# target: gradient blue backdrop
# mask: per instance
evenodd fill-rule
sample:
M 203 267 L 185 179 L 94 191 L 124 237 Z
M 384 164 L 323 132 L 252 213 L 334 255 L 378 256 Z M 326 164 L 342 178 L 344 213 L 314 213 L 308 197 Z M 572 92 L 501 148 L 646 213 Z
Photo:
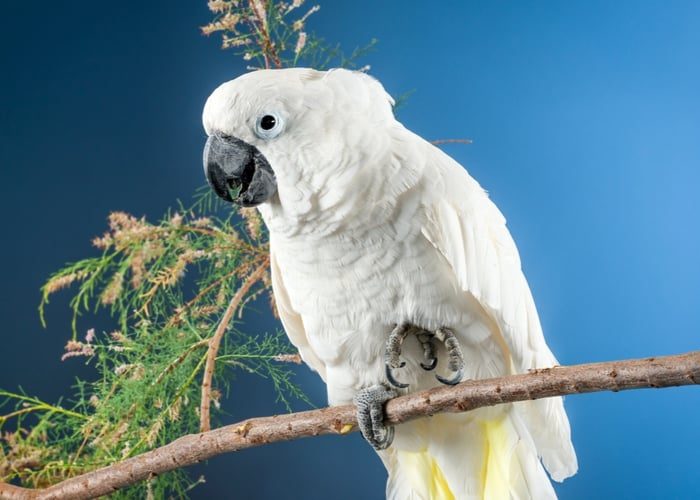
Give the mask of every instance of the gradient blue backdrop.
M 379 49 L 365 59 L 392 94 L 416 90 L 399 115 L 406 125 L 427 138 L 470 137 L 475 143 L 447 148 L 487 188 L 510 221 L 550 344 L 563 364 L 680 352 L 700 348 L 700 235 L 700 1 L 475 2 L 326 1 L 310 27 L 350 48 L 377 36 Z M 196 29 L 210 18 L 204 2 L 53 2 L 41 0 L 3 4 L 0 35 L 0 207 L 3 216 L 0 386 L 10 389 L 21 384 L 28 392 L 53 400 L 66 393 L 76 373 L 90 372 L 78 363 L 58 361 L 68 330 L 65 296 L 53 301 L 48 332 L 39 327 L 36 310 L 41 281 L 64 263 L 91 254 L 89 239 L 103 230 L 108 211 L 118 209 L 154 217 L 202 184 L 200 111 L 208 92 L 245 70 L 233 54 L 219 51 L 218 40 L 202 37 Z M 570 397 L 567 401 L 581 472 L 557 488 L 562 498 L 697 498 L 700 494 L 698 466 L 700 392 L 694 388 Z M 381 498 L 385 475 L 373 452 L 357 437 L 326 437 L 272 446 L 217 458 L 204 468 L 208 482 L 194 491 L 194 498 Z M 229 421 L 276 411 L 268 383 L 244 376 L 231 395 Z M 298 379 L 319 406 L 325 402 L 321 380 L 303 367 Z M 260 332 L 275 327 L 268 318 L 248 326 Z

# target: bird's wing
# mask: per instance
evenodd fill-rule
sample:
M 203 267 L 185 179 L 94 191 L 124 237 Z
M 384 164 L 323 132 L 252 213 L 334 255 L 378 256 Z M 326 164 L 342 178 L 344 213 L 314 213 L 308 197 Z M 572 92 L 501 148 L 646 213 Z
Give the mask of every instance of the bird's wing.
M 545 341 L 533 299 L 521 267 L 518 251 L 506 225 L 505 218 L 476 181 L 456 162 L 437 148 L 427 144 L 427 182 L 434 183 L 428 190 L 430 194 L 425 203 L 425 220 L 422 232 L 449 263 L 461 288 L 475 299 L 498 328 L 506 344 L 514 372 L 521 373 L 530 369 L 555 366 L 557 362 Z M 570 439 L 570 429 L 561 398 L 549 398 L 520 405 L 531 431 L 540 456 L 554 479 L 561 480 L 575 473 L 577 466 L 576 457 Z
M 279 316 L 290 341 L 298 350 L 304 362 L 314 370 L 318 372 L 325 383 L 326 377 L 326 370 L 325 365 L 314 352 L 309 344 L 308 339 L 301 316 L 293 309 L 278 266 L 275 257 L 274 253 L 271 249 L 270 257 L 272 285 L 277 309 Z

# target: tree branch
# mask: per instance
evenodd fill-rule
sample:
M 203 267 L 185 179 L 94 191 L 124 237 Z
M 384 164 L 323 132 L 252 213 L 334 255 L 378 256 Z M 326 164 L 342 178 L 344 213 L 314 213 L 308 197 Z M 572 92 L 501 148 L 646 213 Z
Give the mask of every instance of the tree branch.
M 467 381 L 455 386 L 445 386 L 396 398 L 386 404 L 386 422 L 392 424 L 397 424 L 418 418 L 444 412 L 461 412 L 498 404 L 565 395 L 604 391 L 614 391 L 643 388 L 657 388 L 696 384 L 700 383 L 700 350 L 686 354 L 634 360 L 608 362 L 533 370 L 529 373 L 491 379 Z M 251 419 L 203 433 L 184 436 L 167 445 L 143 454 L 67 480 L 42 490 L 33 490 L 0 483 L 0 499 L 94 498 L 168 471 L 197 463 L 220 454 L 282 441 L 325 434 L 345 434 L 357 430 L 354 406 L 340 406 L 284 415 Z
M 262 263 L 254 270 L 242 284 L 232 298 L 216 330 L 209 343 L 201 390 L 200 413 L 200 432 L 210 431 L 211 384 L 214 372 L 216 359 L 221 341 L 228 327 L 235 312 L 252 286 L 257 282 L 262 279 L 269 265 L 269 258 L 265 258 Z

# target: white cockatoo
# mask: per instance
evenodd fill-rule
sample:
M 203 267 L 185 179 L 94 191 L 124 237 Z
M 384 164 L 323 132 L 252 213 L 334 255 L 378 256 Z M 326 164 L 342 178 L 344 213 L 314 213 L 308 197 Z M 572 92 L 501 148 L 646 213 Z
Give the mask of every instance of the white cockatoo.
M 297 68 L 251 72 L 218 87 L 206 101 L 202 122 L 209 137 L 204 154 L 206 176 L 217 195 L 245 206 L 257 206 L 269 230 L 272 284 L 280 317 L 288 335 L 306 363 L 326 381 L 329 405 L 357 404 L 361 432 L 378 452 L 388 471 L 387 497 L 391 499 L 538 499 L 556 498 L 545 469 L 558 482 L 577 472 L 577 462 L 561 397 L 509 404 L 458 414 L 442 414 L 389 428 L 384 427 L 382 404 L 395 395 L 467 379 L 494 377 L 557 365 L 544 339 L 536 309 L 503 215 L 464 168 L 439 149 L 407 129 L 393 117 L 393 101 L 379 82 L 364 73 L 338 69 L 325 72 Z

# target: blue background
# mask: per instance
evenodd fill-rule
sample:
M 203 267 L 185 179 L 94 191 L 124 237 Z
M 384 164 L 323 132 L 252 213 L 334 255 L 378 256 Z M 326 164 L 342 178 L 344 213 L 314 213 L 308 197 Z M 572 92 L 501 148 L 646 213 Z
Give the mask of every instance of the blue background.
M 416 89 L 398 117 L 425 138 L 469 137 L 475 143 L 446 147 L 479 180 L 507 216 L 538 306 L 549 343 L 563 364 L 682 352 L 700 348 L 700 230 L 700 1 L 477 2 L 325 1 L 310 26 L 348 49 L 377 36 L 379 50 L 365 58 L 376 75 L 394 95 Z M 0 34 L 0 185 L 2 286 L 0 344 L 0 387 L 11 389 L 21 385 L 30 393 L 55 401 L 85 367 L 58 361 L 68 333 L 67 293 L 51 303 L 48 332 L 40 328 L 36 312 L 39 287 L 48 275 L 66 262 L 93 254 L 89 239 L 103 230 L 108 211 L 120 209 L 155 218 L 178 197 L 186 200 L 203 181 L 200 161 L 204 137 L 199 118 L 205 98 L 219 83 L 243 73 L 244 67 L 232 54 L 218 50 L 219 39 L 202 37 L 196 28 L 211 19 L 204 2 L 56 2 L 40 1 L 4 3 Z M 562 498 L 697 498 L 700 494 L 698 466 L 700 391 L 687 388 L 569 397 L 567 403 L 580 462 L 580 473 L 556 488 Z M 217 458 L 194 473 L 206 472 L 208 483 L 194 490 L 194 498 L 382 498 L 385 474 L 378 460 L 357 434 L 349 437 L 325 437 L 276 445 Z M 268 383 L 244 376 L 231 393 L 229 421 L 276 411 Z M 324 404 L 324 385 L 304 367 L 298 379 L 317 404 Z M 274 329 L 270 320 L 260 320 L 250 331 Z

